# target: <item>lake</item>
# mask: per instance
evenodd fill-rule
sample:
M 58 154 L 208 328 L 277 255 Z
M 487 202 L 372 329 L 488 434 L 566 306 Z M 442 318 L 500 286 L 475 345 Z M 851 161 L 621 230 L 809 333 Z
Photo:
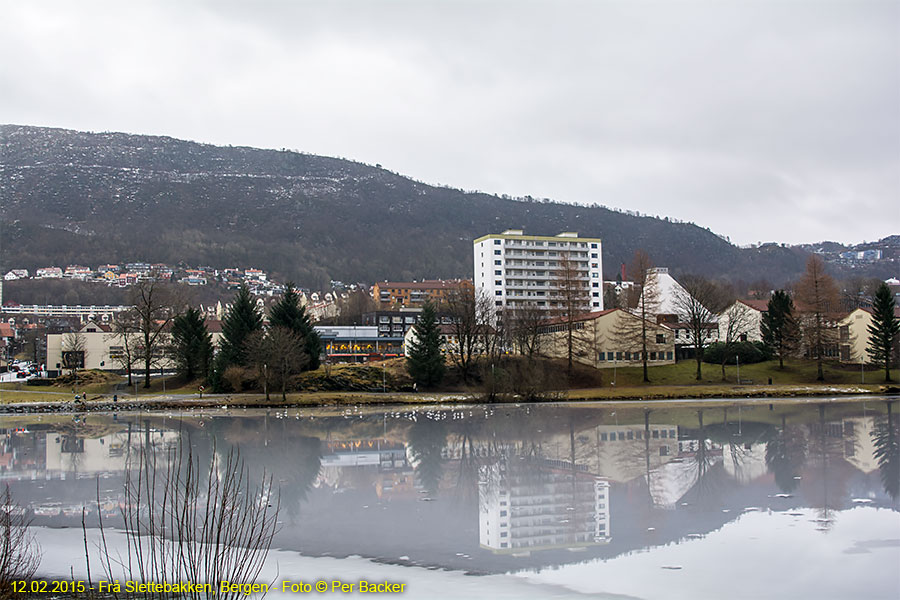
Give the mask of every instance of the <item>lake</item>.
M 403 596 L 418 598 L 760 598 L 900 598 L 899 405 L 883 397 L 860 402 L 696 403 L 567 404 L 239 410 L 0 417 L 0 475 L 19 504 L 28 508 L 42 553 L 41 578 L 85 576 L 82 506 L 86 508 L 89 548 L 97 553 L 97 514 L 102 513 L 109 544 L 121 549 L 124 537 L 119 531 L 126 476 L 144 456 L 189 448 L 202 473 L 235 448 L 253 481 L 270 474 L 275 492 L 252 501 L 279 507 L 277 530 L 259 581 L 383 581 L 404 583 Z M 268 597 L 297 597 L 295 592 L 275 590 Z M 94 558 L 94 581 L 103 576 Z

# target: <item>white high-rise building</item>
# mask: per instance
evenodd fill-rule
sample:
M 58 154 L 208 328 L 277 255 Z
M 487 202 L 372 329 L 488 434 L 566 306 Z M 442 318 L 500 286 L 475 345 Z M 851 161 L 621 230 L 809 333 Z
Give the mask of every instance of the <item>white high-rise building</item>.
M 603 289 L 601 240 L 597 238 L 579 238 L 576 232 L 565 232 L 552 236 L 539 236 L 525 235 L 523 230 L 509 229 L 500 234 L 489 234 L 474 240 L 474 277 L 476 293 L 493 298 L 498 312 L 506 308 L 518 308 L 529 305 L 551 311 L 558 306 L 557 285 L 561 261 L 568 259 L 586 285 L 587 291 L 584 309 L 593 312 L 603 310 Z

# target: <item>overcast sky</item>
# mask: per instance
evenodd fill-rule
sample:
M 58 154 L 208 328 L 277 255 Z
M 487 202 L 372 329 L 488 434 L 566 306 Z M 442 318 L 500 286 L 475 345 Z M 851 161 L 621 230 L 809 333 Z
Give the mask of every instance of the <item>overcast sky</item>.
M 700 0 L 693 2 L 431 1 L 211 2 L 31 2 L 0 0 L 0 122 L 90 130 L 169 135 L 203 142 L 290 149 L 375 163 L 420 180 L 466 189 L 603 205 L 692 221 L 743 244 L 759 241 L 810 242 L 828 239 L 854 243 L 900 232 L 900 1 L 758 1 Z

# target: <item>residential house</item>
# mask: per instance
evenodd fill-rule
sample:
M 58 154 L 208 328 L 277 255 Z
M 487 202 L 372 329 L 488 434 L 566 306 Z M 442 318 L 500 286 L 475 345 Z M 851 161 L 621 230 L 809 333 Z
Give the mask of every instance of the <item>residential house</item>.
M 871 338 L 868 328 L 872 325 L 873 317 L 871 309 L 865 308 L 857 308 L 849 313 L 837 323 L 839 334 L 839 354 L 841 362 L 858 364 L 862 362 L 869 363 L 871 362 L 867 349 Z M 900 364 L 900 340 L 895 346 L 892 364 Z M 900 317 L 900 306 L 895 306 L 895 316 Z
M 37 269 L 35 276 L 37 278 L 63 278 L 63 272 L 61 268 L 57 267 L 46 267 Z
M 29 277 L 29 273 L 27 269 L 13 269 L 4 275 L 4 280 L 9 281 L 21 279 L 26 279 Z
M 77 265 L 70 265 L 66 268 L 63 277 L 81 280 L 85 280 L 92 275 L 92 270 L 88 267 Z
M 732 327 L 732 333 L 736 334 L 736 338 L 728 341 L 762 341 L 761 325 L 763 316 L 768 310 L 768 300 L 738 300 L 718 315 L 718 339 L 724 341 L 728 336 L 729 327 Z M 735 323 L 731 324 L 733 319 Z

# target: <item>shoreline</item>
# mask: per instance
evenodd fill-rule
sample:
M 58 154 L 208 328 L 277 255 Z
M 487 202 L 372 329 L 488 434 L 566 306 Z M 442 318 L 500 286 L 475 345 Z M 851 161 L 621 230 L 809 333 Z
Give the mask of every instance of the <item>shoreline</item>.
M 900 386 L 886 384 L 864 385 L 761 385 L 757 386 L 713 385 L 643 387 L 605 389 L 575 389 L 541 400 L 528 400 L 515 396 L 502 397 L 489 403 L 482 395 L 473 393 L 425 392 L 414 393 L 394 392 L 322 392 L 289 394 L 286 402 L 275 396 L 267 401 L 263 394 L 233 394 L 207 395 L 201 398 L 196 394 L 186 395 L 156 395 L 144 398 L 129 396 L 114 403 L 109 395 L 98 395 L 86 401 L 43 399 L 33 401 L 0 403 L 0 415 L 59 413 L 76 413 L 186 409 L 217 409 L 294 408 L 354 406 L 493 404 L 538 403 L 588 403 L 592 402 L 625 403 L 648 401 L 665 401 L 720 400 L 724 402 L 739 400 L 787 400 L 812 397 L 832 397 L 849 400 L 852 396 L 861 397 L 895 395 L 900 394 Z

